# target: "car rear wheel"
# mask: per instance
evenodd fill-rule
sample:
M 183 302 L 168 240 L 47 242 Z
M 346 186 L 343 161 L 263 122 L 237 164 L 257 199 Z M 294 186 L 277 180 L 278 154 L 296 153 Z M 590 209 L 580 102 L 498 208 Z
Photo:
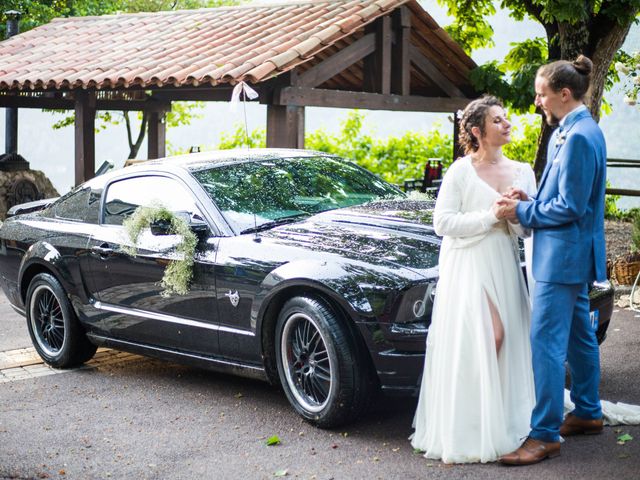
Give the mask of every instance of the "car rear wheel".
M 276 328 L 276 356 L 279 375 L 284 391 L 293 407 L 303 418 L 320 427 L 335 427 L 354 419 L 366 411 L 372 386 L 369 364 L 359 350 L 353 336 L 343 321 L 330 306 L 319 298 L 303 296 L 293 298 L 286 303 L 280 313 Z
M 42 273 L 35 276 L 30 283 L 27 293 L 27 320 L 28 328 L 32 341 L 37 352 L 46 363 L 54 367 L 61 368 L 71 367 L 83 363 L 93 357 L 96 351 L 96 346 L 90 343 L 78 321 L 62 286 L 55 277 L 47 273 Z

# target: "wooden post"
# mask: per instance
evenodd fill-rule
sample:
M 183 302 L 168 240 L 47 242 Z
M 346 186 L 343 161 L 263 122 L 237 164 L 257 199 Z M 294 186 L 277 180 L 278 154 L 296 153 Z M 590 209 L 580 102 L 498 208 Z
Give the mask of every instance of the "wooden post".
M 148 113 L 148 153 L 147 157 L 150 159 L 161 158 L 166 156 L 166 133 L 165 112 L 152 111 Z
M 283 106 L 271 104 L 267 106 L 267 147 L 272 148 L 296 148 L 300 149 L 304 148 L 304 135 L 305 113 L 304 107 L 296 106 Z
M 74 90 L 75 106 L 75 184 L 77 185 L 91 178 L 95 175 L 95 125 L 96 103 L 95 92 L 84 90 L 79 88 Z
M 406 96 L 410 95 L 410 46 L 411 24 L 410 12 L 407 7 L 402 6 L 394 12 L 393 26 L 395 35 L 395 39 L 393 47 L 391 81 L 391 93 Z
M 453 123 L 454 127 L 453 134 L 453 150 L 452 154 L 453 156 L 452 160 L 454 161 L 458 158 L 464 156 L 464 151 L 462 147 L 459 142 L 460 131 L 459 124 L 459 120 L 457 117 L 457 112 L 453 112 L 452 117 L 453 115 Z
M 376 39 L 375 42 L 376 48 L 374 52 L 363 59 L 364 63 L 363 70 L 363 91 L 385 94 L 389 94 L 391 90 L 391 51 L 392 39 L 391 20 L 390 16 L 386 16 L 379 18 L 373 25 L 365 26 L 365 34 L 375 32 Z
M 18 108 L 6 108 L 5 133 L 5 152 L 8 154 L 16 154 L 18 149 Z M 6 31 L 5 38 L 9 38 L 19 33 L 19 21 L 22 15 L 19 11 L 11 10 L 3 13 L 7 16 Z

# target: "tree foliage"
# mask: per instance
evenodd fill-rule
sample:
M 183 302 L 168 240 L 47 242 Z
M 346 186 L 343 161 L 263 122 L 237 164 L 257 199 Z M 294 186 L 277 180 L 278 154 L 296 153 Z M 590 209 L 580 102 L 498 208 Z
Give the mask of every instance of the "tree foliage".
M 18 11 L 22 14 L 19 25 L 21 32 L 49 22 L 55 17 L 95 16 L 122 12 L 127 13 L 150 12 L 214 7 L 240 4 L 243 0 L 0 0 L 0 12 L 5 12 L 11 10 Z M 7 26 L 3 23 L 0 27 L 0 33 L 4 39 Z
M 533 111 L 533 82 L 537 68 L 547 62 L 562 59 L 572 60 L 582 53 L 593 60 L 592 85 L 587 103 L 594 117 L 599 118 L 604 91 L 619 78 L 612 66 L 632 24 L 636 22 L 640 6 L 640 0 L 499 0 L 500 7 L 508 10 L 510 17 L 517 21 L 528 19 L 541 23 L 546 36 L 511 44 L 512 48 L 502 62 L 491 62 L 481 66 L 472 73 L 472 80 L 477 89 L 498 95 L 516 111 L 521 113 Z M 487 17 L 494 13 L 495 0 L 438 0 L 455 20 L 446 30 L 470 54 L 475 48 L 493 46 L 493 31 L 487 22 Z M 545 153 L 551 130 L 543 122 L 540 134 L 541 140 L 535 163 L 536 172 L 540 173 L 546 162 Z

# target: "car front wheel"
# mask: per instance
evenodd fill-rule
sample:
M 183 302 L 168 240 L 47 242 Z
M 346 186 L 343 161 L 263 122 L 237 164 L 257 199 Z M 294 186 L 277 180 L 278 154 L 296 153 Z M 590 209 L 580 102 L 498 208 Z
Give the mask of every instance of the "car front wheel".
M 93 357 L 96 351 L 96 346 L 90 343 L 78 321 L 62 286 L 55 277 L 47 273 L 42 273 L 35 276 L 30 283 L 27 293 L 27 323 L 30 336 L 37 352 L 46 363 L 57 368 L 66 368 L 81 364 Z
M 331 307 L 319 298 L 303 296 L 293 298 L 286 303 L 280 313 L 276 328 L 276 352 L 278 371 L 285 393 L 296 411 L 308 421 L 322 428 L 335 427 L 355 419 L 366 410 L 372 386 L 369 364 L 359 351 L 352 334 L 342 320 Z

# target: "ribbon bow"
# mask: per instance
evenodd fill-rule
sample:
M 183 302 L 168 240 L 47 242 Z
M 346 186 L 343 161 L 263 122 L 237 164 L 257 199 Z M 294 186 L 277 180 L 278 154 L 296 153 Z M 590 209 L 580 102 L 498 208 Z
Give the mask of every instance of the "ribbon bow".
M 233 89 L 230 104 L 230 108 L 232 112 L 235 112 L 240 99 L 240 95 L 243 94 L 244 96 L 243 100 L 246 100 L 248 97 L 251 101 L 259 97 L 258 93 L 244 81 L 240 81 Z

